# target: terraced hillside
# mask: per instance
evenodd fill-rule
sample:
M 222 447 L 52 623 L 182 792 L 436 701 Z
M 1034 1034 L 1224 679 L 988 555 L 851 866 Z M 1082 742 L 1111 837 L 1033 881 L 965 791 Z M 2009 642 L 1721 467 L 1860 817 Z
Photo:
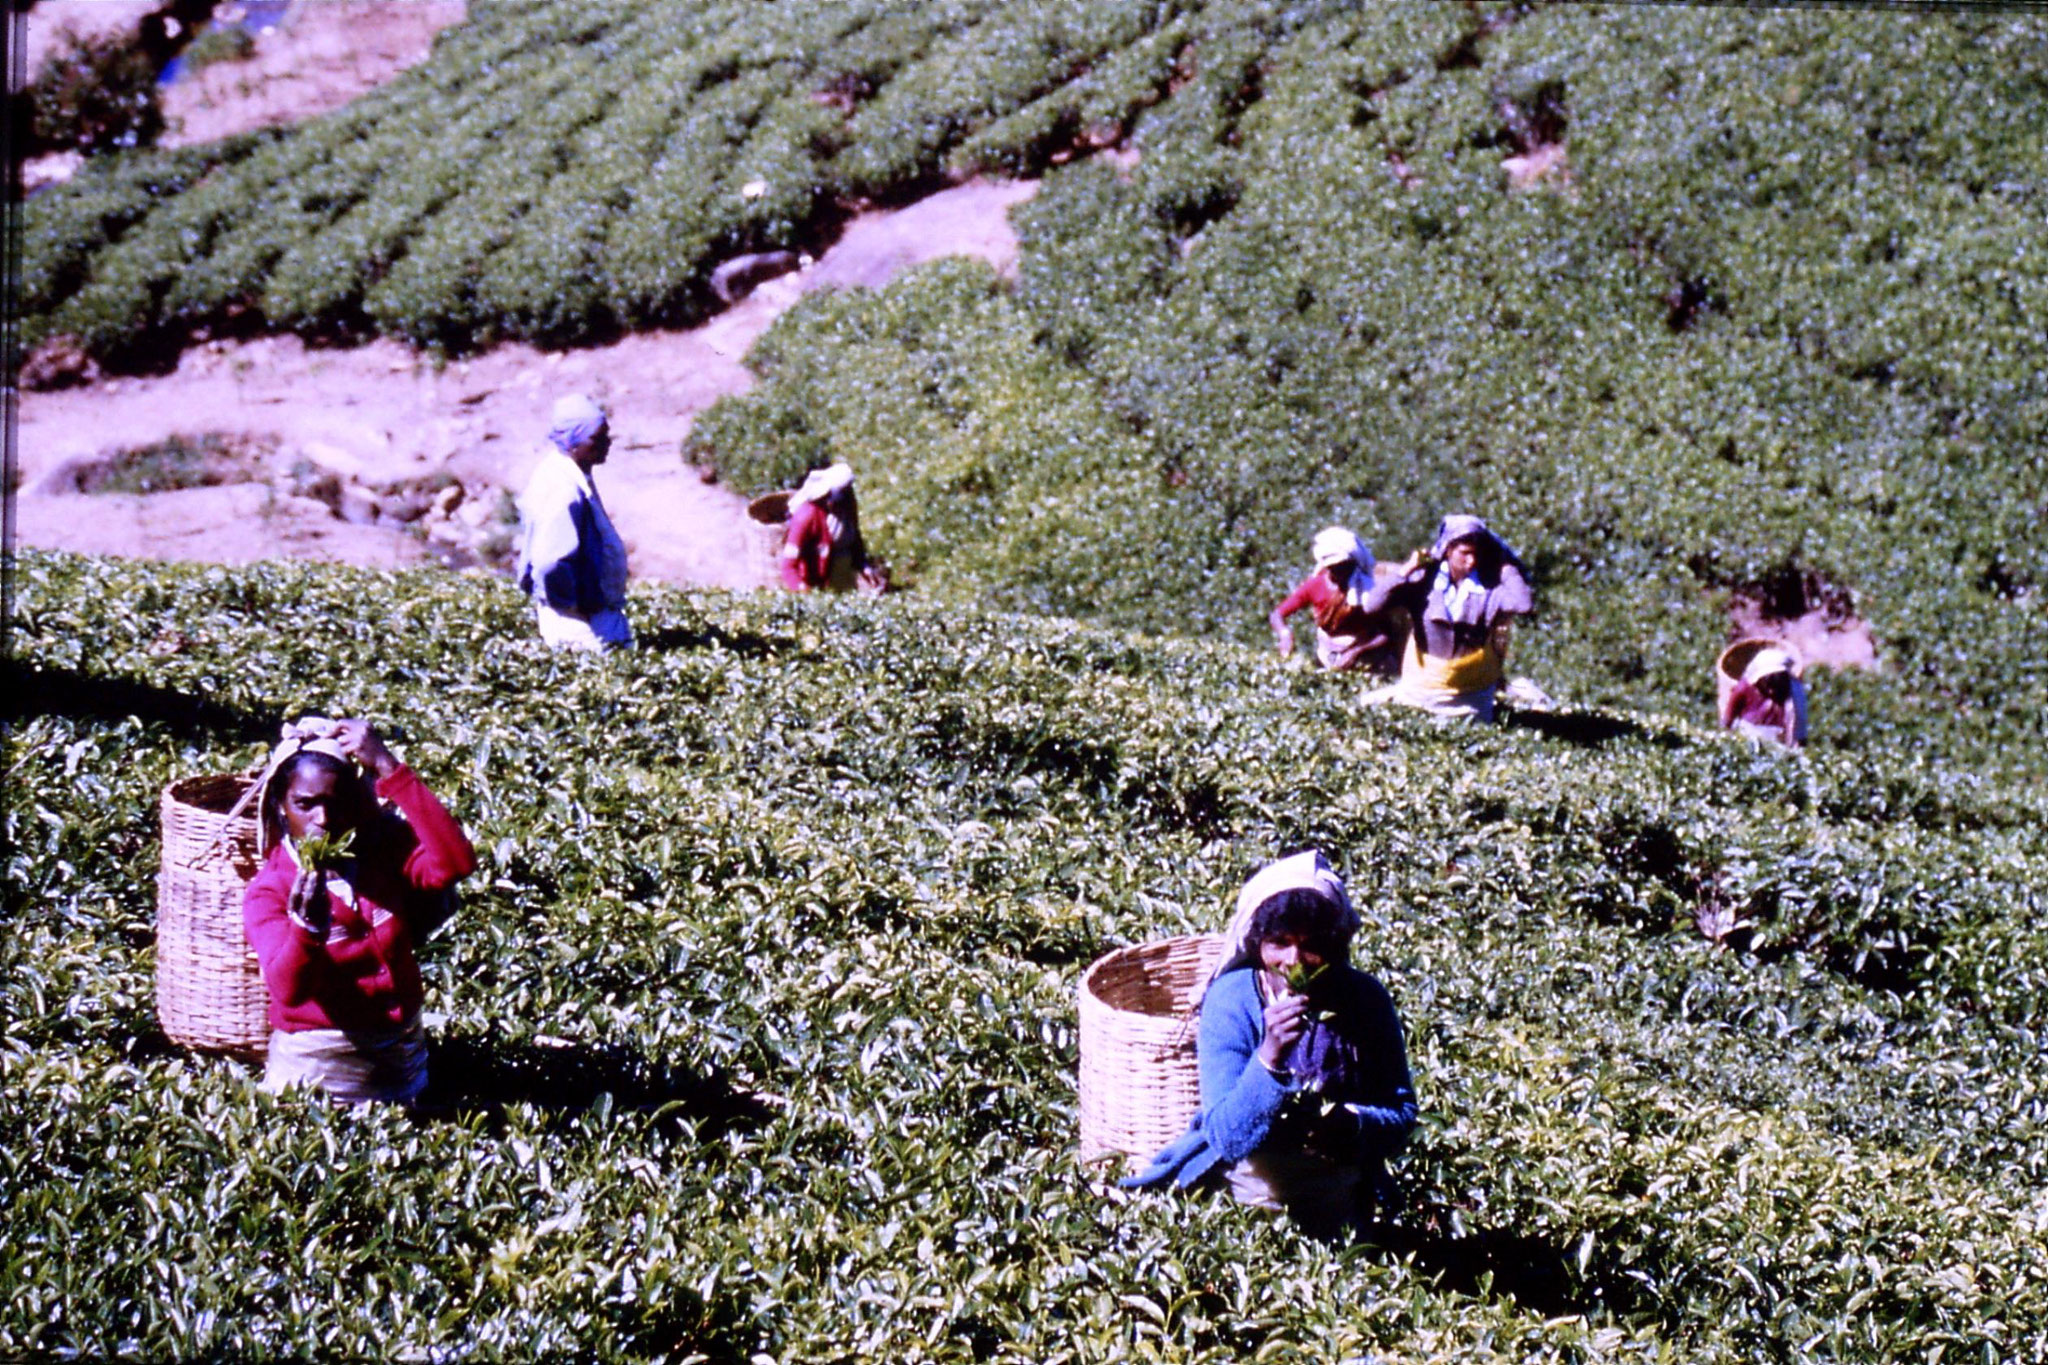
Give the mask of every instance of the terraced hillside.
M 291 131 L 114 159 L 27 207 L 25 339 L 68 335 L 109 364 L 150 365 L 199 331 L 287 328 L 338 341 L 383 332 L 450 354 L 516 336 L 564 346 L 705 311 L 712 268 L 739 252 L 819 244 L 851 210 L 981 170 L 1041 174 L 1016 287 L 965 265 L 810 303 L 755 351 L 764 384 L 697 425 L 690 456 L 754 491 L 832 456 L 861 469 L 871 540 L 918 589 L 936 597 L 1252 643 L 1317 524 L 1341 519 L 1395 558 L 1451 509 L 1489 514 L 1539 571 L 1546 619 L 1523 639 L 1524 668 L 1576 700 L 1701 713 L 1731 601 L 1868 618 L 1888 677 L 1838 680 L 1820 690 L 1827 743 L 1889 745 L 1902 733 L 1979 769 L 2048 740 L 2039 546 L 2048 385 L 2037 319 L 2048 314 L 2048 215 L 2040 212 L 2048 133 L 2048 22 L 2015 16 L 1648 7 L 1196 3 L 702 4 L 679 16 L 638 4 L 507 0 L 443 35 L 432 59 L 363 101 Z
M 2037 790 L 1949 783 L 1916 754 L 1782 756 L 1663 717 L 1580 711 L 1480 732 L 1350 707 L 1350 690 L 1226 644 L 1149 643 L 1079 625 L 921 605 L 637 592 L 643 649 L 604 661 L 548 656 L 528 634 L 517 594 L 488 580 L 308 568 L 181 569 L 30 555 L 21 568 L 10 698 L 8 932 L 0 938 L 0 1353 L 165 1357 L 583 1355 L 606 1359 L 1325 1359 L 1474 1360 L 2034 1359 L 2048 1348 L 2040 1259 L 2048 1248 L 2039 1021 L 2048 1002 L 2048 817 Z M 376 717 L 470 826 L 484 859 L 457 923 L 425 951 L 443 1119 L 343 1114 L 261 1096 L 246 1068 L 169 1049 L 151 1013 L 155 795 L 172 776 L 242 767 L 280 718 L 313 708 Z M 1074 1157 L 1075 988 L 1082 966 L 1112 945 L 1222 923 L 1236 881 L 1260 859 L 1311 842 L 1336 855 L 1367 914 L 1358 954 L 1388 981 L 1406 1021 L 1426 1114 L 1383 1245 L 1332 1252 L 1227 1199 L 1126 1197 Z
M 961 261 L 802 303 L 754 348 L 758 387 L 700 419 L 683 453 L 749 492 L 835 457 L 860 470 L 864 530 L 912 589 L 874 604 L 635 590 L 645 649 L 597 662 L 544 655 L 502 582 L 277 566 L 229 571 L 23 556 L 8 681 L 6 928 L 0 958 L 0 1355 L 591 1355 L 614 1359 L 2021 1360 L 2048 1357 L 2044 770 L 2048 251 L 2048 21 L 2005 15 L 1555 5 L 1188 3 L 710 3 L 502 0 L 443 35 L 431 59 L 367 99 L 293 130 L 107 160 L 26 206 L 25 340 L 67 338 L 108 366 L 153 367 L 201 333 L 291 329 L 337 344 L 382 333 L 447 356 L 517 337 L 565 347 L 706 312 L 711 270 L 738 252 L 823 243 L 850 212 L 981 171 L 1039 174 L 1015 281 Z M 485 860 L 456 926 L 425 953 L 445 1119 L 341 1115 L 259 1096 L 247 1071 L 169 1049 L 151 1009 L 155 795 L 173 775 L 243 767 L 281 719 L 309 709 L 378 719 L 475 832 Z M 1427 1114 L 1381 1244 L 1333 1253 L 1224 1200 L 1125 1197 L 1073 1155 L 1076 979 L 1109 946 L 1218 924 L 1247 868 L 1309 842 L 1331 850 L 1369 907 L 1359 949 L 1402 1008 Z M 1514 660 L 1567 705 L 1474 732 L 1356 708 L 1356 686 L 1270 661 L 1262 620 L 1325 521 L 1347 521 L 1393 559 L 1453 509 L 1485 513 L 1531 561 L 1541 604 Z M 1866 619 L 1881 667 L 1817 677 L 1815 745 L 1788 757 L 1708 732 L 1710 662 L 1740 611 Z

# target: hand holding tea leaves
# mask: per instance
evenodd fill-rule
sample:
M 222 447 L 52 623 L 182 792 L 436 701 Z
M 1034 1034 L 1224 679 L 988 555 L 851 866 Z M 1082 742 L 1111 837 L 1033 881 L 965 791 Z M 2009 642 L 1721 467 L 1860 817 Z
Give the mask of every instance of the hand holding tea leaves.
M 1306 1026 L 1307 996 L 1290 992 L 1276 995 L 1266 1004 L 1264 1012 L 1264 1034 L 1258 1049 L 1258 1058 L 1268 1071 L 1279 1074 L 1284 1070 L 1283 1062 Z
M 334 835 L 321 830 L 299 841 L 295 848 L 302 871 L 294 882 L 287 908 L 290 917 L 314 935 L 324 938 L 331 922 L 331 902 L 325 885 L 327 874 L 340 869 L 352 850 L 355 832 L 350 828 Z
M 293 883 L 286 907 L 288 917 L 307 932 L 322 940 L 326 938 L 332 919 L 331 900 L 325 885 L 325 872 L 309 866 L 300 872 Z
M 1289 992 L 1296 995 L 1308 995 L 1313 982 L 1327 970 L 1328 963 L 1318 963 L 1312 967 L 1302 962 L 1298 961 L 1288 966 L 1284 974 L 1284 979 Z
M 300 862 L 304 868 L 322 873 L 339 870 L 351 853 L 355 832 L 353 828 L 331 835 L 324 831 L 314 834 L 299 842 L 297 846 Z

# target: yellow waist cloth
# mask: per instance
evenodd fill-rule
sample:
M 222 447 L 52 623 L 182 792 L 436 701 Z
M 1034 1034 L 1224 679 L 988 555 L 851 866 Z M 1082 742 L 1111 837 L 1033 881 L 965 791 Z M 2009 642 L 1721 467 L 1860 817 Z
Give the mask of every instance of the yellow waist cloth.
M 1437 694 L 1449 697 L 1497 685 L 1504 680 L 1504 632 L 1496 631 L 1481 648 L 1446 658 L 1439 658 L 1423 653 L 1420 642 L 1421 630 L 1410 632 L 1400 683 L 1402 691 L 1413 694 Z

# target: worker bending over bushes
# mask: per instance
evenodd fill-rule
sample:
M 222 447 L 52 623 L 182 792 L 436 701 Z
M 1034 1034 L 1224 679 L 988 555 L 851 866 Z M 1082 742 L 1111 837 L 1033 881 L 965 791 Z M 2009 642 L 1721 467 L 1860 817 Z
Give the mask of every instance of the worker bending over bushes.
M 1382 1199 L 1386 1160 L 1401 1150 L 1418 1119 L 1400 1023 L 1385 987 L 1347 961 L 1359 920 L 1340 878 L 1320 853 L 1305 850 L 1264 867 L 1241 889 L 1224 956 L 1201 997 L 1196 1045 L 1201 1108 L 1188 1129 L 1127 1186 L 1220 1182 L 1245 1203 L 1286 1211 L 1312 1235 L 1338 1238 L 1363 1228 Z
M 858 589 L 872 594 L 882 592 L 884 583 L 878 566 L 870 564 L 860 529 L 851 468 L 843 462 L 809 472 L 800 486 L 790 493 L 780 568 L 782 586 L 796 592 L 827 590 L 842 592 Z
M 1744 667 L 1741 677 L 1722 696 L 1720 711 L 1721 726 L 1752 738 L 1770 741 L 1795 749 L 1803 746 L 1807 733 L 1807 691 L 1797 676 L 1793 657 L 1783 649 L 1769 647 L 1759 650 Z
M 1304 608 L 1311 609 L 1316 629 L 1316 658 L 1325 670 L 1357 669 L 1390 678 L 1399 666 L 1400 628 L 1397 611 L 1366 612 L 1364 605 L 1374 590 L 1375 561 L 1369 549 L 1348 529 L 1334 525 L 1317 533 L 1311 545 L 1316 568 L 1268 616 L 1280 656 L 1288 657 L 1296 644 L 1286 619 Z
M 288 728 L 263 782 L 260 809 L 261 868 L 244 893 L 244 930 L 259 959 L 271 1002 L 265 1089 L 310 1083 L 339 1102 L 414 1102 L 427 1084 L 427 1056 L 420 1016 L 424 996 L 414 946 L 447 913 L 453 884 L 476 868 L 474 850 L 460 827 L 411 769 L 400 763 L 365 721 L 308 718 Z

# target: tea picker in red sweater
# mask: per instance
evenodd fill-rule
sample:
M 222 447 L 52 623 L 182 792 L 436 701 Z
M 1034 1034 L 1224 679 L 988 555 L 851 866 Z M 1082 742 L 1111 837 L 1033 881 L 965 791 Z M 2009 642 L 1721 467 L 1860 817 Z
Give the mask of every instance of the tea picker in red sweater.
M 1752 738 L 1772 741 L 1794 749 L 1803 746 L 1807 735 L 1807 693 L 1792 656 L 1786 650 L 1774 647 L 1761 649 L 1747 664 L 1741 678 L 1721 698 L 1720 725 Z
M 263 863 L 244 894 L 244 928 L 261 964 L 270 999 L 270 1032 L 265 1089 L 311 1083 L 339 1102 L 414 1102 L 427 1084 L 427 1056 L 420 1015 L 424 996 L 414 946 L 444 914 L 450 887 L 475 869 L 475 851 L 457 823 L 413 771 L 398 760 L 366 721 L 309 718 L 288 726 L 263 782 L 260 810 Z
M 1402 625 L 1391 612 L 1369 613 L 1362 606 L 1375 587 L 1375 561 L 1370 551 L 1347 527 L 1331 526 L 1317 533 L 1311 545 L 1316 568 L 1268 616 L 1280 656 L 1291 656 L 1295 641 L 1286 619 L 1306 607 L 1312 610 L 1316 628 L 1316 658 L 1325 670 L 1357 669 L 1390 677 L 1398 670 Z
M 791 592 L 860 590 L 871 595 L 881 592 L 886 584 L 879 566 L 869 559 L 860 530 L 852 469 L 843 462 L 809 472 L 800 486 L 788 495 L 788 518 L 780 563 L 781 584 Z

